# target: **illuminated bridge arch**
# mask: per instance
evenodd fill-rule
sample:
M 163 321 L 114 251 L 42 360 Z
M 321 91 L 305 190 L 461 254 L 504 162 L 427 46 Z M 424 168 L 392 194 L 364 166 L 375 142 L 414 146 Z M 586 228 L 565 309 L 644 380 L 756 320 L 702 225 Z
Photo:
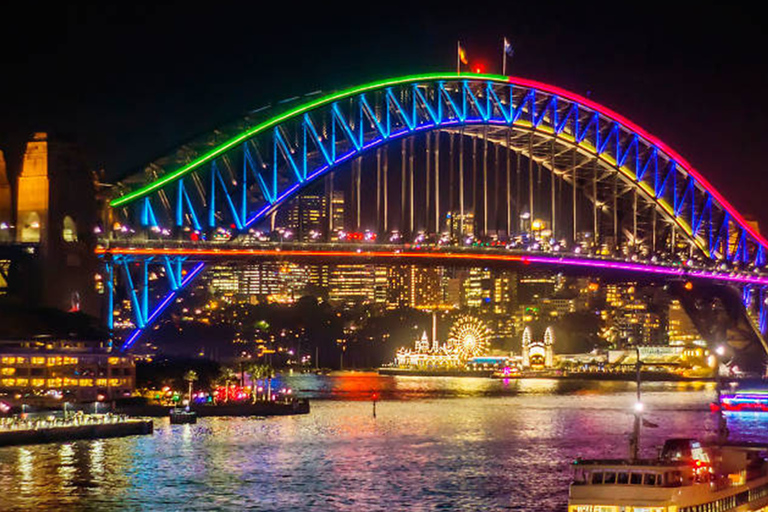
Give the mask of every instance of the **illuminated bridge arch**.
M 554 239 L 568 239 L 566 246 L 577 242 L 576 193 L 588 199 L 593 209 L 593 238 L 610 237 L 615 248 L 623 236 L 637 247 L 642 241 L 654 251 L 678 252 L 681 244 L 714 267 L 723 263 L 731 268 L 760 270 L 764 267 L 766 240 L 680 155 L 649 133 L 617 113 L 590 100 L 550 85 L 514 77 L 468 74 L 426 74 L 386 80 L 319 97 L 247 127 L 228 139 L 211 141 L 203 150 L 185 147 L 172 162 L 148 167 L 145 172 L 118 183 L 110 203 L 112 220 L 108 236 L 110 246 L 136 242 L 224 228 L 234 235 L 245 232 L 335 168 L 394 142 L 434 131 L 483 140 L 525 156 L 529 164 L 528 189 L 515 213 L 525 210 L 549 221 Z M 135 334 L 150 324 L 181 288 L 202 270 L 202 262 L 182 272 L 182 262 L 166 258 L 161 262 L 172 289 L 151 313 L 146 296 L 134 293 L 134 283 L 129 283 L 133 306 L 139 313 Z M 565 223 L 556 211 L 558 200 L 543 201 L 533 190 L 533 167 L 550 170 L 551 198 L 556 198 L 555 184 L 573 192 L 573 218 Z M 489 233 L 489 212 L 474 213 L 481 219 L 480 235 Z M 438 206 L 433 230 L 439 232 L 443 221 Z M 508 207 L 505 232 L 509 235 L 513 220 Z M 128 261 L 118 261 L 131 282 Z M 605 230 L 604 216 L 613 217 Z M 632 221 L 619 221 L 619 215 Z

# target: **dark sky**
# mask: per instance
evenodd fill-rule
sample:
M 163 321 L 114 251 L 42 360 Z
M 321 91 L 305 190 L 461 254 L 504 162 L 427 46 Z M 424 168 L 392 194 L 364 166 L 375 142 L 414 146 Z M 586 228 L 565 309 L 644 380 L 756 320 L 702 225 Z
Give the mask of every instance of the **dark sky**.
M 142 4 L 130 2 L 94 5 L 62 4 L 52 8 L 40 1 L 0 7 L 0 144 L 14 170 L 18 165 L 25 138 L 33 131 L 47 131 L 73 137 L 87 153 L 92 166 L 105 168 L 109 176 L 118 176 L 140 167 L 191 137 L 210 130 L 264 104 L 319 89 L 330 90 L 394 75 L 455 69 L 455 40 L 462 38 L 471 59 L 484 61 L 490 72 L 500 71 L 500 39 L 506 34 L 516 45 L 513 74 L 547 82 L 587 95 L 630 118 L 671 145 L 703 173 L 742 213 L 758 215 L 764 230 L 768 223 L 768 181 L 764 176 L 768 106 L 763 96 L 768 90 L 768 24 L 758 11 L 729 2 L 673 7 L 674 2 L 554 2 L 532 1 L 463 2 L 453 10 L 454 2 L 359 2 L 351 9 L 327 7 L 331 2 L 315 1 L 305 8 L 300 1 L 273 1 Z

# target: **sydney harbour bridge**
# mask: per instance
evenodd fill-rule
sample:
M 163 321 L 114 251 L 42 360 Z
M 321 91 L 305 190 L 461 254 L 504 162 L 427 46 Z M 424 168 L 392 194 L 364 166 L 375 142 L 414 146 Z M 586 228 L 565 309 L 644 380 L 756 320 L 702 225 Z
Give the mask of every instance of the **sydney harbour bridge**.
M 407 76 L 371 83 L 330 94 L 314 93 L 251 114 L 237 124 L 190 143 L 113 186 L 106 226 L 97 250 L 106 267 L 107 322 L 110 328 L 118 297 L 127 299 L 135 328 L 122 336 L 122 349 L 129 349 L 212 263 L 285 259 L 303 262 L 380 262 L 475 266 L 529 266 L 558 272 L 652 281 L 677 296 L 709 344 L 727 343 L 746 358 L 765 353 L 768 291 L 765 238 L 677 152 L 623 116 L 595 102 L 555 86 L 507 76 L 445 73 Z M 347 211 L 357 237 L 341 237 L 330 209 L 322 228 L 288 238 L 275 234 L 275 217 L 301 195 L 309 192 L 326 196 L 325 207 L 332 208 L 334 191 L 343 189 L 348 194 Z

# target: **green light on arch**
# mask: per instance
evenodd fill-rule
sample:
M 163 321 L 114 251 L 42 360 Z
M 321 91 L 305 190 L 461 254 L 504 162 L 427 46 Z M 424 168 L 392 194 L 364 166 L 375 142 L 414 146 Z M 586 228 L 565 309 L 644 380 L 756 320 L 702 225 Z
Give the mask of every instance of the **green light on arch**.
M 299 106 L 282 114 L 257 125 L 243 132 L 221 145 L 198 157 L 189 163 L 153 182 L 125 195 L 110 201 L 110 207 L 118 207 L 129 203 L 161 188 L 167 184 L 189 173 L 201 165 L 214 159 L 257 134 L 277 125 L 286 120 L 329 103 L 372 90 L 398 85 L 410 82 L 442 80 L 455 80 L 464 79 L 483 80 L 506 83 L 511 80 L 508 76 L 489 74 L 457 73 L 432 73 L 413 75 L 374 82 L 329 95 Z

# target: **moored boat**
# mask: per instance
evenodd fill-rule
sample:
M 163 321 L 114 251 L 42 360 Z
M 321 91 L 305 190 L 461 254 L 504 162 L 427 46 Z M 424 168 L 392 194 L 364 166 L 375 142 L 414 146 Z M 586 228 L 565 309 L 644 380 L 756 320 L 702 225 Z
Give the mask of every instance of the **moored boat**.
M 196 412 L 187 409 L 181 408 L 173 408 L 170 412 L 170 420 L 171 424 L 196 424 L 197 416 Z

